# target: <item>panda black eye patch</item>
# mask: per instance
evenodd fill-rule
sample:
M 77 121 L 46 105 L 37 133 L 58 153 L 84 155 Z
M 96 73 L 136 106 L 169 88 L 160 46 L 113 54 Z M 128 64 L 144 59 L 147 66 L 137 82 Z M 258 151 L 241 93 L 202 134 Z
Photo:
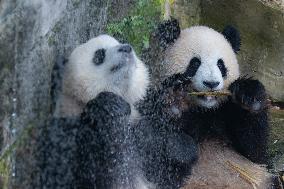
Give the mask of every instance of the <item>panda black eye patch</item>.
M 184 74 L 188 77 L 193 77 L 197 71 L 201 64 L 201 60 L 199 58 L 195 57 L 191 59 L 188 67 L 187 68 L 186 72 Z
M 97 65 L 99 65 L 103 63 L 105 58 L 105 51 L 107 50 L 103 49 L 97 49 L 99 50 L 95 51 L 93 59 L 93 63 Z
M 227 68 L 225 67 L 224 62 L 222 59 L 219 59 L 217 63 L 217 65 L 221 72 L 222 76 L 222 77 L 226 77 L 227 75 Z

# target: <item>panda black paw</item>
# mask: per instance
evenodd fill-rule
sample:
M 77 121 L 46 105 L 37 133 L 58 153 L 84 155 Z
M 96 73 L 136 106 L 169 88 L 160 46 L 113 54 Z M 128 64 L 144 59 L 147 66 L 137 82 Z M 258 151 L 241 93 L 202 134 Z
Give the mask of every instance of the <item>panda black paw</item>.
M 160 45 L 164 48 L 165 48 L 170 44 L 174 42 L 179 37 L 181 30 L 179 24 L 179 22 L 175 19 L 171 18 L 173 19 L 165 21 L 158 25 L 158 27 L 156 35 L 158 38 L 160 42 Z
M 259 112 L 267 108 L 267 100 L 266 93 L 265 89 L 263 85 L 260 81 L 250 78 L 239 78 L 234 82 L 230 85 L 229 90 L 231 91 L 232 95 L 232 99 L 235 103 L 239 104 L 242 108 L 247 110 L 251 112 Z
M 178 163 L 183 164 L 192 165 L 197 159 L 197 153 L 198 155 L 197 145 L 194 141 L 192 137 L 184 133 L 174 133 L 176 134 L 171 134 L 167 139 L 167 146 L 166 144 L 167 155 L 170 160 L 174 162 L 180 162 Z
M 121 97 L 111 92 L 102 92 L 94 99 L 88 102 L 84 109 L 83 108 L 83 113 L 81 114 L 81 118 L 83 122 L 87 122 L 93 124 L 99 119 L 103 120 L 108 121 L 111 119 L 115 119 L 124 116 L 130 115 L 131 111 L 130 105 Z

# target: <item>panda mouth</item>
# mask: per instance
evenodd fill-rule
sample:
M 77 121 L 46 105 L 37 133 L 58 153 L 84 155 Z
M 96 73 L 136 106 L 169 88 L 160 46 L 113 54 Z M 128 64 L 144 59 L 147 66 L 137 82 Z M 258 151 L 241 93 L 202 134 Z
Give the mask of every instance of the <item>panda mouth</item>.
M 119 64 L 114 66 L 111 68 L 111 72 L 117 72 L 118 71 L 125 66 L 126 63 L 124 62 L 120 62 Z
M 204 95 L 198 95 L 197 98 L 204 101 L 212 101 L 217 99 L 217 97 L 216 96 Z
M 128 65 L 133 65 L 131 64 L 135 65 L 135 62 L 132 57 L 124 57 L 126 58 L 120 61 L 119 62 L 118 64 L 113 66 L 114 67 L 111 67 L 110 71 L 113 72 L 117 72 L 123 68 L 131 67 Z
M 216 101 L 217 100 L 217 96 L 213 95 L 203 94 L 207 92 L 205 91 L 200 91 L 194 90 L 195 94 L 196 92 L 196 97 L 201 100 L 204 101 L 208 102 L 212 101 Z M 209 91 L 212 92 L 218 92 L 216 91 Z M 200 94 L 197 93 L 202 93 Z

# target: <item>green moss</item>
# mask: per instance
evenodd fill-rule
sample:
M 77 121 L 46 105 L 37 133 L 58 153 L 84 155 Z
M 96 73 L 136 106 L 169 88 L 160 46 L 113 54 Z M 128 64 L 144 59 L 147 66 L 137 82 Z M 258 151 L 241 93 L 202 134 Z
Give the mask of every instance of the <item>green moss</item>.
M 284 111 L 282 110 L 271 110 L 271 123 L 270 121 L 271 127 L 270 142 L 269 151 L 270 155 L 272 158 L 276 156 L 284 156 Z
M 161 16 L 161 4 L 164 2 L 161 0 L 138 0 L 133 7 L 129 12 L 127 16 L 120 20 L 108 24 L 106 28 L 107 33 L 123 41 L 127 41 L 129 43 L 134 47 L 138 54 L 141 54 L 143 48 L 147 48 L 149 45 L 149 41 L 150 35 L 156 24 L 159 20 Z
M 61 31 L 62 27 L 62 23 L 58 22 L 57 22 L 52 29 L 53 34 L 54 33 L 57 33 Z
M 14 152 L 19 148 L 21 148 L 21 146 L 25 146 L 27 141 L 30 140 L 30 136 L 31 136 L 33 131 L 35 127 L 35 123 L 31 123 L 27 125 L 27 126 L 18 136 L 16 140 L 7 148 L 3 150 L 2 149 L 2 153 L 0 157 L 0 187 L 4 189 L 8 189 L 9 179 L 11 175 L 11 167 L 10 160 L 13 155 L 13 151 Z M 2 187 L 1 185 L 2 183 Z
M 72 3 L 72 4 L 74 8 L 78 8 L 80 3 L 80 0 L 73 0 Z
M 54 35 L 52 35 L 48 37 L 48 45 L 51 46 L 55 44 L 55 39 Z
M 9 179 L 11 172 L 10 160 L 12 156 L 12 152 L 15 150 L 17 142 L 12 143 L 7 149 L 2 150 L 3 152 L 0 157 L 0 175 L 2 183 L 1 182 L 2 186 L 0 186 L 4 189 L 8 188 L 9 180 Z
M 4 189 L 7 189 L 8 187 L 9 179 L 10 171 L 10 167 L 9 160 L 7 159 L 3 159 L 1 160 L 0 161 L 0 173 L 1 181 L 0 185 L 1 183 L 0 187 Z
M 179 20 L 181 28 L 187 28 L 195 25 L 199 25 L 200 23 L 201 9 L 201 5 L 200 7 L 201 0 L 176 0 L 174 5 L 173 16 Z
M 63 25 L 62 24 L 59 20 L 58 22 L 56 22 L 51 31 L 49 34 L 47 41 L 48 45 L 51 46 L 56 44 L 56 34 L 60 33 L 62 30 Z

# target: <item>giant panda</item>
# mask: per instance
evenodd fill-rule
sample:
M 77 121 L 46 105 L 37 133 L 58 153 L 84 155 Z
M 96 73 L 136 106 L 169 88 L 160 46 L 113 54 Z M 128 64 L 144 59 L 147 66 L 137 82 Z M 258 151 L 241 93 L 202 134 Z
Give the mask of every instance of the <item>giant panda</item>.
M 39 158 L 40 176 L 41 185 L 34 188 L 48 188 L 52 189 L 59 188 L 110 188 L 114 186 L 120 186 L 133 184 L 138 187 L 143 181 L 142 174 L 137 166 L 125 157 L 130 150 L 128 147 L 124 148 L 129 141 L 126 139 L 127 129 L 138 119 L 138 115 L 134 107 L 134 103 L 144 97 L 149 81 L 148 70 L 144 63 L 137 57 L 133 48 L 127 44 L 122 44 L 112 37 L 108 35 L 99 35 L 74 49 L 65 65 L 62 80 L 62 90 L 57 102 L 54 118 L 51 121 L 50 125 L 44 128 L 40 136 L 39 148 L 40 154 Z
M 132 105 L 144 96 L 149 82 L 147 69 L 145 66 L 137 57 L 131 46 L 127 44 L 120 44 L 117 40 L 110 36 L 106 35 L 100 35 L 77 47 L 71 54 L 69 58 L 69 62 L 64 69 L 62 92 L 56 104 L 55 116 L 60 117 L 67 117 L 79 115 L 82 111 L 84 106 L 91 100 L 95 98 L 100 92 L 108 91 L 119 95 L 125 99 L 128 103 Z
M 143 163 L 146 177 L 159 188 L 210 189 L 230 188 L 234 189 L 253 188 L 276 188 L 274 177 L 266 170 L 267 158 L 267 146 L 269 129 L 265 87 L 259 81 L 250 77 L 241 77 L 236 55 L 240 48 L 240 35 L 234 27 L 228 26 L 220 33 L 206 26 L 196 26 L 181 30 L 177 20 L 172 19 L 159 25 L 157 30 L 154 34 L 152 48 L 148 51 L 149 67 L 153 82 L 151 89 L 144 101 L 139 105 L 142 118 L 137 128 L 137 143 L 139 147 L 141 156 L 147 157 Z M 220 91 L 228 91 L 232 94 L 228 96 L 199 95 L 191 96 L 190 92 L 218 92 Z

